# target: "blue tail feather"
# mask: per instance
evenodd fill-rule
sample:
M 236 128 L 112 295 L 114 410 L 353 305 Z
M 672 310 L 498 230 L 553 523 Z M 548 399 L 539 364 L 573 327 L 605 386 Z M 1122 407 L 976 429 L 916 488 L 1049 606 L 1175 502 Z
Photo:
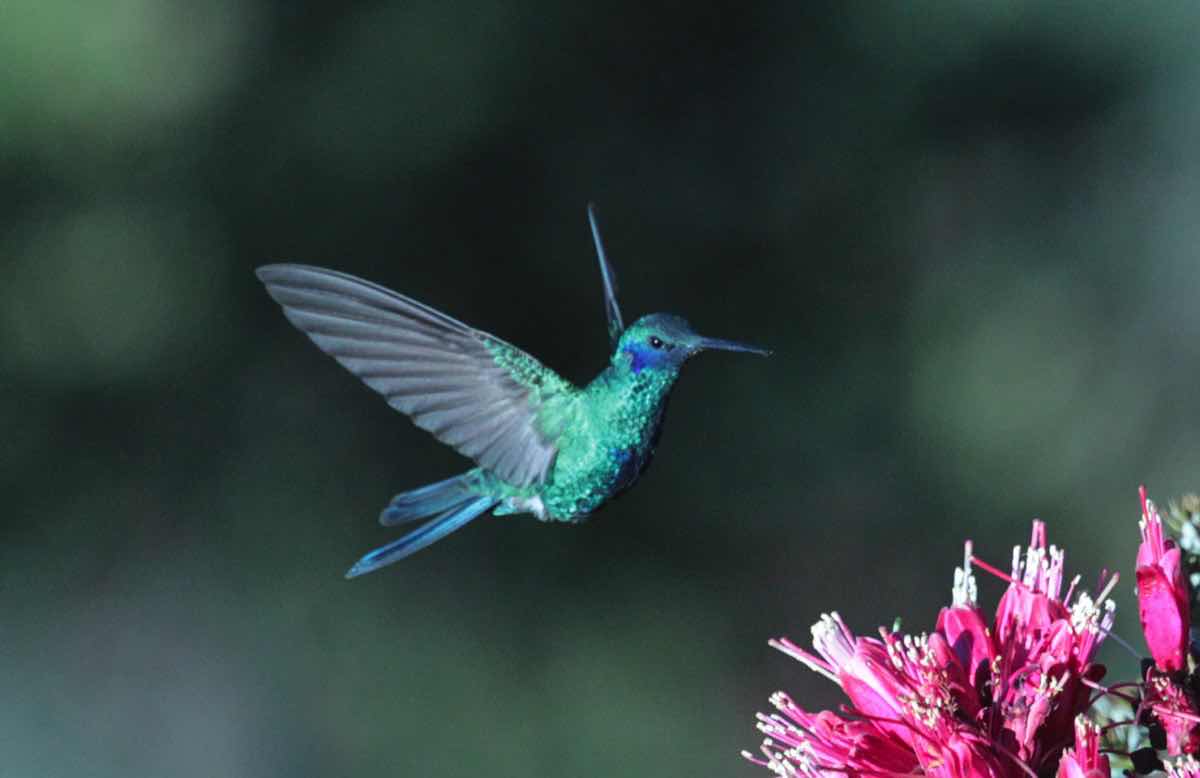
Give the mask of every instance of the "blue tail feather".
M 420 527 L 408 533 L 399 539 L 370 552 L 361 558 L 346 574 L 347 579 L 365 574 L 402 559 L 422 549 L 461 527 L 496 505 L 498 501 L 493 496 L 471 496 L 445 511 Z
M 472 470 L 456 476 L 396 495 L 379 516 L 379 523 L 384 526 L 392 526 L 443 513 L 452 509 L 478 494 L 474 487 L 478 480 L 479 470 Z

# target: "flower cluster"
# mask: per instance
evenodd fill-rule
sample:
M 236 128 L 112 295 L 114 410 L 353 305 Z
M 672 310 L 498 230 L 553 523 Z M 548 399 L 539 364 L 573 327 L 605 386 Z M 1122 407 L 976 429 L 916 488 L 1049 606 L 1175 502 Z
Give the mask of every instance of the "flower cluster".
M 1144 662 L 1142 721 L 1150 727 L 1152 735 L 1162 730 L 1169 755 L 1194 754 L 1200 751 L 1200 712 L 1197 705 L 1197 677 L 1189 671 L 1189 609 L 1191 597 L 1184 572 L 1181 549 L 1166 537 L 1162 517 L 1143 489 L 1140 493 L 1142 508 L 1141 530 L 1142 540 L 1138 550 L 1136 571 L 1140 617 L 1146 642 L 1154 662 Z
M 1168 537 L 1161 517 L 1143 490 L 1141 532 L 1136 569 L 1141 624 L 1152 659 L 1144 662 L 1144 676 L 1136 682 L 1103 687 L 1105 668 L 1094 660 L 1098 647 L 1113 628 L 1114 603 L 1108 598 L 1119 576 L 1101 573 L 1094 598 L 1079 587 L 1079 576 L 1065 583 L 1063 551 L 1047 543 L 1045 524 L 1035 520 L 1029 546 L 1015 549 L 1009 575 L 976 558 L 968 541 L 963 565 L 956 570 L 951 604 L 941 610 L 931 633 L 915 634 L 880 628 L 878 637 L 857 635 L 836 612 L 824 615 L 813 627 L 811 652 L 782 637 L 769 643 L 839 685 L 849 701 L 837 711 L 810 711 L 780 691 L 770 699 L 776 712 L 759 715 L 759 728 L 766 737 L 758 753 L 743 756 L 781 776 L 823 778 L 925 775 L 953 778 L 1099 778 L 1110 775 L 1110 752 L 1131 772 L 1163 770 L 1174 778 L 1200 778 L 1200 765 L 1192 755 L 1200 753 L 1200 677 L 1189 647 L 1189 565 L 1179 546 Z M 978 605 L 974 569 L 983 569 L 1009 582 L 992 618 Z M 1114 701 L 1128 707 L 1130 714 L 1108 724 L 1104 713 Z M 1103 745 L 1124 730 L 1129 750 Z M 1135 748 L 1143 731 L 1151 746 Z

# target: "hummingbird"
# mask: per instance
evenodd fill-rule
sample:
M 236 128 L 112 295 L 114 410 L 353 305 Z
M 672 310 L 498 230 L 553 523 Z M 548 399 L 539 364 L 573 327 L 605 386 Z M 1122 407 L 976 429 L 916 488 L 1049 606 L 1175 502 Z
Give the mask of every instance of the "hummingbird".
M 491 510 L 495 516 L 528 513 L 544 521 L 580 523 L 611 499 L 633 486 L 651 461 L 660 436 L 667 400 L 685 362 L 703 350 L 720 350 L 769 355 L 768 350 L 728 340 L 700 336 L 681 316 L 664 313 L 647 314 L 625 327 L 616 297 L 616 279 L 603 246 L 594 205 L 588 204 L 588 218 L 601 272 L 608 333 L 613 351 L 609 363 L 587 386 L 576 386 L 518 347 L 380 285 L 338 271 L 298 264 L 269 264 L 255 272 L 290 323 L 417 425 L 475 462 L 475 467 L 459 475 L 396 495 L 378 517 L 381 525 L 392 526 L 425 521 L 421 526 L 366 554 L 349 569 L 345 578 L 354 578 L 406 558 Z

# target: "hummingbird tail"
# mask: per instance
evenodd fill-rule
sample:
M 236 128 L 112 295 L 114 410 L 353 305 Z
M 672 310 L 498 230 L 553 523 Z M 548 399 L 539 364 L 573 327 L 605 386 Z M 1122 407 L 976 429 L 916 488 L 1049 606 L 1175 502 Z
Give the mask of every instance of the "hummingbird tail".
M 498 504 L 499 500 L 494 497 L 475 493 L 470 495 L 437 515 L 433 519 L 395 541 L 374 550 L 362 557 L 346 574 L 347 579 L 357 577 L 398 561 L 424 548 L 461 527 Z
M 393 526 L 444 513 L 481 495 L 480 482 L 481 470 L 475 469 L 456 476 L 396 495 L 379 516 L 379 523 L 384 526 Z

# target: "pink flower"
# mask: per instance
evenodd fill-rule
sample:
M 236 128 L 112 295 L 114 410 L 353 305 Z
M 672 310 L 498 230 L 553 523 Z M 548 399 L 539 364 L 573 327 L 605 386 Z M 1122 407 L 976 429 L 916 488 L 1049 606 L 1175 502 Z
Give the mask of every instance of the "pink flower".
M 1172 756 L 1200 753 L 1200 716 L 1193 696 L 1171 676 L 1163 673 L 1155 667 L 1150 667 L 1147 672 L 1143 687 L 1144 700 L 1142 709 L 1152 714 L 1165 730 L 1167 751 Z
M 1057 778 L 1110 778 L 1110 766 L 1108 758 L 1100 754 L 1100 729 L 1081 715 L 1075 722 L 1075 747 L 1064 752 L 1057 769 Z
M 1193 757 L 1189 755 L 1177 760 L 1165 763 L 1165 772 L 1171 778 L 1200 778 L 1200 763 Z
M 1188 644 L 1190 596 L 1182 568 L 1181 550 L 1173 542 L 1164 538 L 1162 520 L 1153 503 L 1147 499 L 1145 487 L 1139 489 L 1141 500 L 1143 517 L 1139 524 L 1142 537 L 1137 556 L 1136 576 L 1140 617 L 1146 642 L 1159 670 L 1169 674 L 1185 669 Z
M 856 636 L 836 613 L 823 616 L 812 628 L 814 654 L 783 638 L 770 643 L 839 685 L 850 700 L 841 715 L 830 712 L 810 713 L 781 693 L 771 699 L 778 712 L 759 716 L 759 728 L 767 737 L 758 756 L 745 756 L 781 776 L 869 777 L 903 773 L 955 778 L 1017 777 L 1053 772 L 1065 747 L 1077 739 L 1073 721 L 1089 705 L 1089 684 L 1103 676 L 1104 668 L 1093 663 L 1096 648 L 1112 625 L 1112 603 L 1105 600 L 1116 579 L 1114 575 L 1096 601 L 1081 592 L 1072 603 L 1075 583 L 1062 593 L 1063 554 L 1045 542 L 1045 525 L 1035 521 L 1031 545 L 1024 554 L 1015 549 L 1013 571 L 1010 583 L 997 611 L 994 630 L 989 630 L 977 602 L 971 562 L 987 567 L 972 556 L 969 542 L 964 566 L 956 571 L 952 604 L 941 611 L 932 634 L 906 635 L 881 628 L 878 638 Z M 1085 763 L 1089 753 L 1077 747 L 1076 752 Z
M 1101 581 L 1103 589 L 1096 602 L 1082 591 L 1070 608 L 1066 607 L 1078 582 L 1077 577 L 1063 595 L 1064 552 L 1047 544 L 1044 522 L 1034 521 L 1030 544 L 1022 561 L 1019 548 L 1014 551 L 1011 581 L 997 608 L 995 632 L 999 656 L 1006 658 L 993 693 L 1007 713 L 1002 727 L 1011 737 L 1019 755 L 1031 764 L 1040 764 L 1047 755 L 1046 745 L 1071 741 L 1075 716 L 1087 708 L 1089 691 L 1085 683 L 1098 681 L 1104 674 L 1103 666 L 1091 664 L 1099 643 L 1112 627 L 1112 601 L 1107 601 L 1103 613 L 1099 607 L 1118 580 L 1116 576 Z

